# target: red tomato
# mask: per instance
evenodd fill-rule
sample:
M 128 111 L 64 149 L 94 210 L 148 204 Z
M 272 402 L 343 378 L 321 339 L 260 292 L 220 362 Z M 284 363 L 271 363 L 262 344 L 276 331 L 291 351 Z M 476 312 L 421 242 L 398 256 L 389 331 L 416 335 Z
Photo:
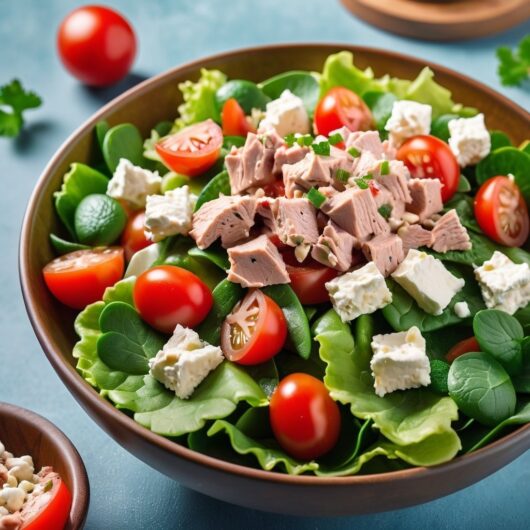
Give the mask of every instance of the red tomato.
M 153 242 L 146 238 L 144 231 L 145 212 L 143 210 L 133 214 L 128 221 L 121 238 L 121 244 L 124 248 L 126 261 L 128 261 L 132 258 L 133 254 L 152 244 Z
M 125 18 L 114 10 L 104 6 L 90 5 L 78 8 L 73 11 L 62 21 L 57 34 L 57 44 L 60 57 L 64 65 L 69 71 L 73 75 L 85 84 L 93 86 L 104 86 L 112 84 L 123 78 L 129 71 L 136 53 L 136 39 L 133 29 Z
M 274 301 L 259 290 L 255 289 L 249 291 L 242 301 L 238 303 L 224 321 L 221 330 L 221 344 L 224 354 L 230 361 L 245 365 L 252 365 L 264 362 L 276 355 L 283 347 L 287 334 L 287 324 L 282 310 Z
M 224 105 L 221 114 L 222 130 L 224 135 L 229 136 L 239 136 L 246 137 L 249 132 L 256 132 L 255 128 L 252 127 L 247 119 L 243 110 L 235 98 L 229 98 Z
M 308 460 L 316 458 L 326 453 L 334 447 L 338 439 L 341 421 L 339 408 L 329 395 L 328 391 L 322 382 L 314 377 L 304 373 L 294 373 L 284 378 L 275 390 L 270 401 L 270 420 L 272 429 L 278 442 L 286 452 L 301 460 Z
M 134 299 L 135 305 L 142 318 L 154 328 L 164 333 L 172 333 L 177 324 L 187 327 L 193 328 L 203 321 L 212 307 L 213 299 L 210 291 L 206 285 L 194 274 L 185 269 L 167 265 L 162 265 L 147 270 L 137 278 L 134 289 Z
M 450 363 L 454 361 L 458 357 L 466 353 L 473 352 L 480 352 L 481 350 L 477 340 L 474 336 L 467 339 L 462 340 L 453 346 L 446 355 L 446 360 Z
M 489 238 L 503 245 L 515 247 L 521 246 L 529 237 L 529 217 L 526 203 L 517 185 L 512 178 L 504 176 L 498 176 L 487 180 L 480 188 L 475 198 L 474 209 L 476 219 L 480 227 Z
M 443 202 L 447 202 L 454 194 L 457 190 L 460 177 L 460 169 L 457 161 L 448 144 L 441 140 L 433 136 L 427 135 L 419 135 L 406 140 L 397 152 L 397 159 L 403 161 L 410 171 L 412 178 L 436 178 L 440 180 L 442 184 L 441 191 Z
M 119 247 L 101 247 L 97 248 L 75 251 L 59 257 L 47 264 L 43 270 L 44 279 L 47 286 L 54 296 L 67 306 L 77 309 L 82 309 L 88 305 L 101 299 L 106 288 L 113 285 L 122 278 L 124 271 L 124 264 L 123 249 Z
M 316 133 L 328 136 L 330 132 L 345 126 L 353 131 L 362 131 L 374 128 L 374 121 L 371 112 L 365 103 L 357 94 L 346 88 L 342 87 L 334 87 L 327 92 L 317 105 L 314 118 L 314 125 Z
M 23 508 L 21 512 L 24 521 L 23 530 L 43 530 L 60 529 L 64 528 L 69 517 L 72 498 L 71 493 L 59 477 L 50 480 L 52 480 L 52 486 L 50 490 L 40 495 L 34 497 L 33 501 L 26 504 Z
M 196 176 L 207 170 L 216 162 L 220 155 L 223 138 L 222 130 L 216 123 L 209 119 L 205 121 L 188 127 L 172 135 L 162 138 L 155 146 L 157 152 L 168 167 L 175 172 L 190 176 Z
M 272 184 L 266 184 L 263 188 L 264 192 L 267 197 L 285 197 L 285 185 L 283 179 L 276 179 Z

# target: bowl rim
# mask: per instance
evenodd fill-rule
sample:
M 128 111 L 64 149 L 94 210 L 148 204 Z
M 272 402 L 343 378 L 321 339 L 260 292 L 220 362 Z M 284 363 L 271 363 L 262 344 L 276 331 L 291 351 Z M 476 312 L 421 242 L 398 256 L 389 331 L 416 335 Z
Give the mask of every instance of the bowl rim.
M 197 452 L 149 430 L 136 422 L 105 399 L 85 381 L 72 365 L 62 361 L 59 354 L 55 352 L 51 340 L 45 331 L 34 301 L 31 296 L 29 265 L 30 259 L 29 244 L 34 206 L 56 165 L 82 137 L 93 129 L 94 125 L 113 109 L 165 82 L 182 70 L 201 67 L 205 62 L 223 59 L 230 59 L 257 52 L 278 51 L 288 49 L 327 48 L 330 54 L 341 50 L 382 55 L 394 60 L 405 60 L 421 68 L 427 66 L 437 72 L 456 78 L 510 107 L 515 112 L 524 116 L 530 121 L 530 113 L 516 103 L 484 84 L 450 68 L 410 55 L 373 47 L 331 42 L 303 42 L 299 43 L 281 43 L 239 48 L 208 55 L 179 65 L 147 79 L 129 89 L 101 107 L 68 136 L 47 164 L 38 179 L 27 205 L 23 220 L 19 244 L 19 278 L 25 306 L 33 329 L 45 354 L 62 381 L 78 401 L 89 401 L 92 409 L 96 409 L 98 416 L 110 417 L 122 428 L 124 433 L 130 433 L 157 447 L 161 450 L 199 465 L 209 467 L 221 472 L 257 480 L 265 480 L 270 482 L 305 486 L 356 485 L 403 481 L 418 478 L 434 479 L 448 470 L 459 467 L 464 464 L 472 465 L 487 457 L 493 458 L 510 447 L 519 445 L 526 437 L 530 448 L 530 424 L 523 425 L 512 432 L 472 453 L 461 455 L 446 463 L 430 467 L 413 467 L 408 469 L 369 475 L 355 475 L 335 477 L 324 477 L 304 475 L 289 475 L 284 473 L 253 468 L 229 462 Z
M 36 427 L 39 431 L 45 431 L 50 434 L 53 445 L 58 447 L 59 451 L 62 456 L 66 466 L 71 470 L 72 478 L 72 501 L 70 512 L 71 530 L 82 529 L 87 517 L 90 500 L 90 489 L 88 475 L 82 458 L 70 439 L 54 424 L 46 418 L 26 408 L 6 402 L 0 401 L 0 416 L 7 415 L 13 416 L 25 423 L 31 424 Z

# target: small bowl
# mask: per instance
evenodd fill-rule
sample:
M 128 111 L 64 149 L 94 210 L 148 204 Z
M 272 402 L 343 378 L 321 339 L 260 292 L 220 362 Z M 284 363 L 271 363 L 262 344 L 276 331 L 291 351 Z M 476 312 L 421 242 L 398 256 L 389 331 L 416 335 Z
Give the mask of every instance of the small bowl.
M 89 483 L 85 467 L 79 454 L 69 439 L 54 425 L 50 421 L 35 413 L 28 410 L 8 403 L 0 402 L 0 441 L 4 444 L 7 451 L 11 452 L 16 456 L 29 455 L 33 458 L 36 469 L 49 465 L 61 476 L 72 495 L 72 503 L 69 520 L 63 530 L 78 530 L 84 527 L 89 505 Z

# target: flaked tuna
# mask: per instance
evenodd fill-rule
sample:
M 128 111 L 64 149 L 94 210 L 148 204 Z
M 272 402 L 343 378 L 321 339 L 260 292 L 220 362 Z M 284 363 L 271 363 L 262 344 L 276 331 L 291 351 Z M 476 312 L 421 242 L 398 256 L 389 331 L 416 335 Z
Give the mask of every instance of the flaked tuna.
M 352 264 L 352 253 L 354 248 L 358 243 L 357 239 L 330 220 L 325 227 L 317 242 L 313 247 L 311 255 L 315 260 L 327 266 L 343 272 L 348 270 Z
M 402 239 L 404 255 L 406 255 L 410 249 L 417 249 L 424 246 L 431 247 L 433 240 L 433 236 L 431 231 L 427 230 L 418 224 L 401 226 L 396 234 Z
M 446 252 L 452 250 L 468 250 L 472 247 L 469 236 L 465 227 L 461 223 L 456 211 L 453 208 L 446 213 L 436 222 L 432 231 L 432 249 L 438 252 Z
M 277 148 L 274 155 L 273 173 L 276 175 L 281 174 L 283 166 L 288 165 L 293 165 L 299 162 L 310 152 L 310 147 L 302 146 L 295 144 L 290 147 L 283 145 Z
M 294 197 L 296 190 L 308 190 L 313 187 L 327 186 L 331 180 L 331 169 L 329 164 L 324 157 L 320 157 L 311 151 L 305 155 L 303 159 L 294 164 L 287 164 L 282 167 L 286 196 L 290 198 Z
M 420 222 L 430 217 L 434 214 L 439 212 L 443 208 L 443 204 L 441 194 L 441 181 L 437 179 L 424 178 L 426 179 L 410 179 L 408 182 L 409 189 L 412 199 L 411 203 L 407 205 L 407 211 L 411 212 L 419 216 Z
M 402 240 L 395 234 L 381 234 L 366 242 L 362 246 L 363 253 L 367 259 L 373 261 L 381 273 L 386 277 L 392 273 L 404 259 L 404 254 Z
M 384 148 L 379 135 L 378 131 L 357 131 L 350 134 L 346 140 L 346 150 L 352 147 L 356 149 L 360 152 L 369 152 L 378 160 L 384 158 L 385 154 Z

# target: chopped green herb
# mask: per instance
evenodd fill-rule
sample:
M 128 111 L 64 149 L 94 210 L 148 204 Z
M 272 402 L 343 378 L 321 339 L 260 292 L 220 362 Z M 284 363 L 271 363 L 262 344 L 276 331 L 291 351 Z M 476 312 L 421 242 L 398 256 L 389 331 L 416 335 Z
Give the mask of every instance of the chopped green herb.
M 356 183 L 360 189 L 367 189 L 369 186 L 368 182 L 366 181 L 364 177 L 355 180 Z
M 301 146 L 310 146 L 313 142 L 313 137 L 309 134 L 305 134 L 307 135 L 299 136 L 296 138 L 296 142 Z
M 371 180 L 373 179 L 373 175 L 370 173 L 367 174 L 362 177 L 365 180 Z
M 347 170 L 340 168 L 336 170 L 335 178 L 341 182 L 346 183 L 349 179 L 351 175 L 350 174 Z
M 295 135 L 292 133 L 290 133 L 284 137 L 284 139 L 289 148 L 290 147 L 295 143 L 296 139 Z
M 503 46 L 497 49 L 497 57 L 499 60 L 498 70 L 497 71 L 502 84 L 508 86 L 519 86 L 530 77 L 530 35 L 526 35 L 520 42 L 515 52 L 508 47 Z
M 344 139 L 340 133 L 336 133 L 329 136 L 328 140 L 331 145 L 335 145 L 340 143 L 344 141 Z
M 328 141 L 320 141 L 322 142 L 312 144 L 312 147 L 316 155 L 330 156 L 330 145 Z
M 357 149 L 355 147 L 351 147 L 348 149 L 348 153 L 353 157 L 356 158 L 360 156 L 361 152 Z
M 378 208 L 378 211 L 383 218 L 387 220 L 390 218 L 392 210 L 392 206 L 389 204 L 384 204 Z
M 47 492 L 51 490 L 53 486 L 53 482 L 54 481 L 50 480 L 46 482 L 43 488 L 43 492 Z
M 326 201 L 326 197 L 319 191 L 315 188 L 311 188 L 307 194 L 307 195 L 308 200 L 317 208 L 321 208 L 319 207 Z
M 9 83 L 0 87 L 0 136 L 7 136 L 14 137 L 18 136 L 24 123 L 23 116 L 23 112 L 28 109 L 39 107 L 42 103 L 41 98 L 34 92 L 25 90 L 19 80 L 15 79 Z
M 383 175 L 388 175 L 390 172 L 389 161 L 387 160 L 383 160 L 380 167 L 380 174 Z

